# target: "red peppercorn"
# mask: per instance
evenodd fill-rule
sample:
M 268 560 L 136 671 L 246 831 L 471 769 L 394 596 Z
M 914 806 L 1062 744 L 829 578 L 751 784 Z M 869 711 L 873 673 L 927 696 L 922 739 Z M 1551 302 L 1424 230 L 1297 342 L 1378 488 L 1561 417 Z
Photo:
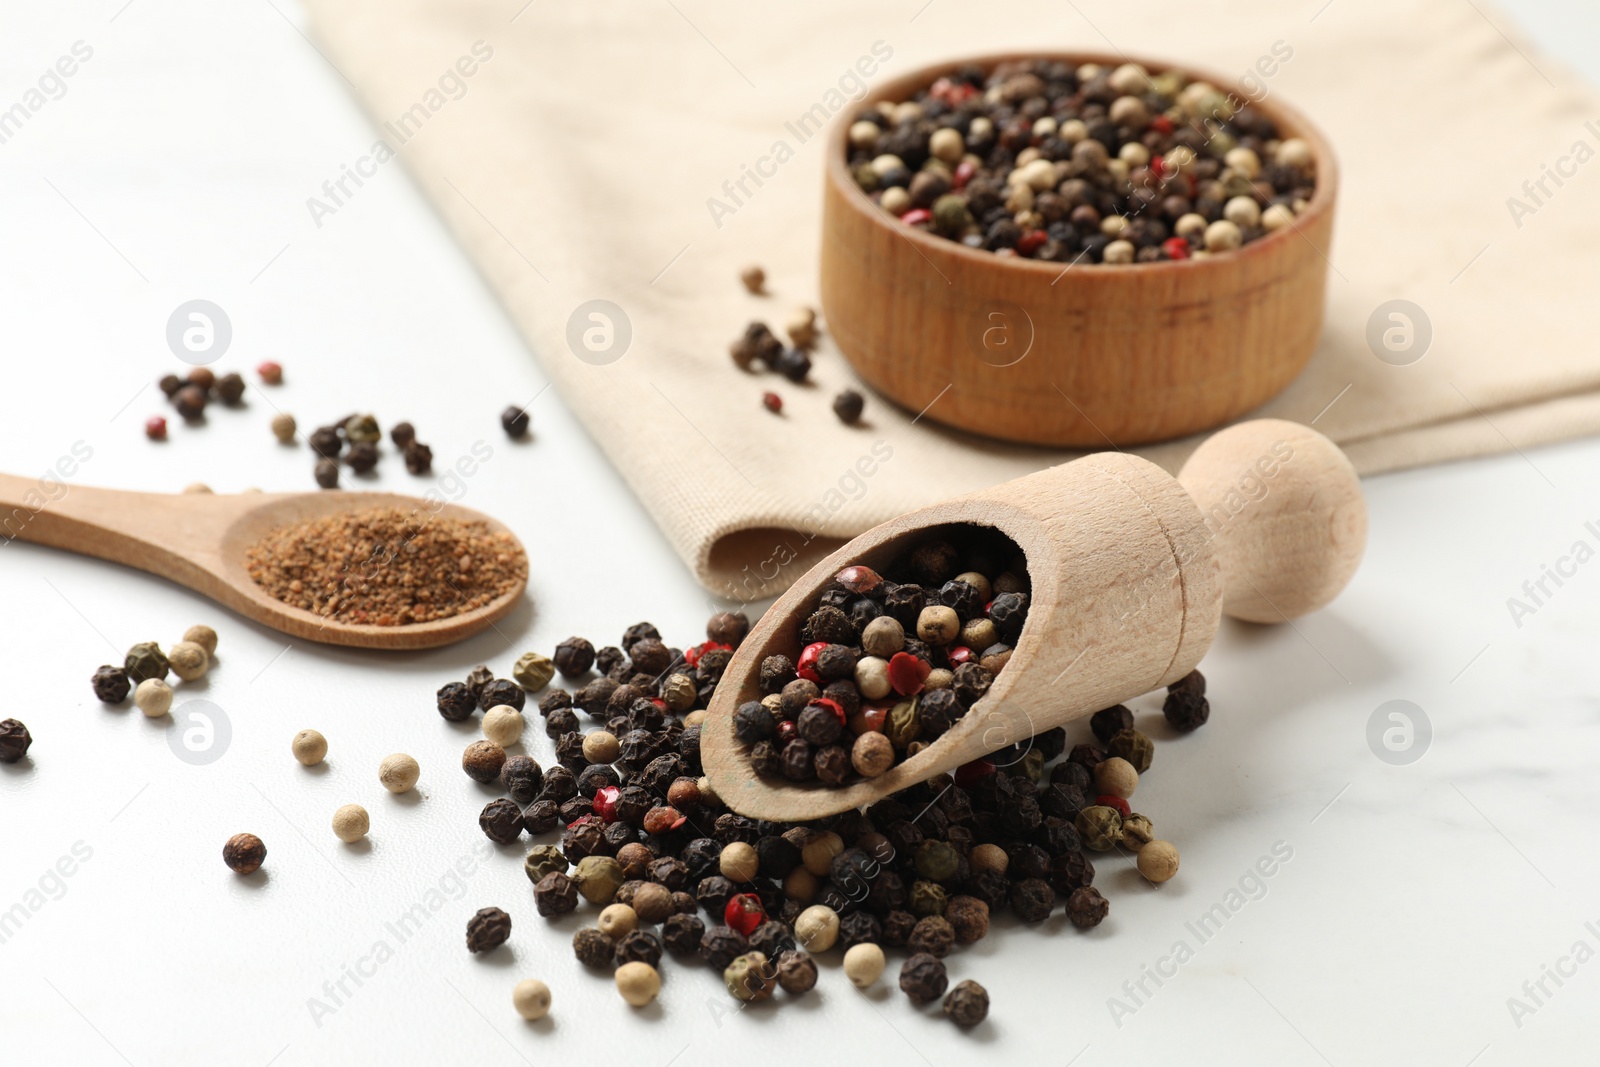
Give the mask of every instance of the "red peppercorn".
M 881 576 L 870 568 L 862 566 L 851 566 L 843 569 L 835 575 L 835 580 L 847 590 L 856 594 L 866 594 L 877 588 L 882 582 Z
M 781 746 L 797 738 L 798 733 L 797 723 L 793 720 L 781 720 L 777 726 L 777 738 Z
M 1150 127 L 1163 134 L 1169 134 L 1173 132 L 1174 126 L 1172 122 L 1165 114 L 1161 114 L 1154 117 L 1150 122 Z
M 1152 156 L 1148 164 L 1148 168 L 1157 179 L 1164 179 L 1170 172 L 1163 156 Z
M 954 773 L 954 781 L 957 786 L 964 789 L 970 788 L 985 778 L 995 773 L 996 769 L 995 765 L 987 760 L 982 759 L 969 762 L 960 766 Z
M 1183 237 L 1173 237 L 1162 243 L 1161 247 L 1172 260 L 1181 260 L 1190 258 L 1190 248 L 1188 242 Z
M 149 417 L 145 423 L 145 433 L 149 439 L 158 441 L 167 439 L 167 423 L 164 417 L 158 415 Z
M 858 735 L 864 732 L 882 732 L 883 725 L 892 706 L 889 702 L 875 704 L 864 704 L 857 717 L 859 725 L 865 729 L 858 728 L 852 731 Z
M 776 414 L 781 412 L 783 404 L 782 399 L 778 394 L 769 391 L 762 394 L 762 404 L 769 411 Z
M 596 814 L 607 824 L 614 822 L 616 818 L 616 807 L 620 797 L 620 788 L 616 786 L 603 786 L 597 792 L 593 800 L 593 807 Z
M 1029 255 L 1045 244 L 1049 238 L 1044 230 L 1033 230 L 1026 233 L 1017 241 L 1016 248 L 1018 253 L 1022 255 Z
M 973 650 L 969 647 L 965 646 L 956 646 L 949 651 L 948 656 L 952 666 L 958 666 L 967 662 L 973 658 L 974 654 Z
M 1095 803 L 1099 805 L 1115 808 L 1125 819 L 1129 816 L 1131 809 L 1126 799 L 1115 795 L 1107 794 L 1097 797 Z
M 909 211 L 900 216 L 900 221 L 907 226 L 925 225 L 931 223 L 933 216 L 929 209 L 917 208 Z
M 736 895 L 729 900 L 724 913 L 725 924 L 743 935 L 748 936 L 767 919 L 759 897 L 755 894 L 745 893 Z
M 891 685 L 897 693 L 903 696 L 915 695 L 921 691 L 931 670 L 931 665 L 910 653 L 898 652 L 891 657 L 888 666 L 888 674 Z
M 256 368 L 258 374 L 264 384 L 276 385 L 281 383 L 283 375 L 282 365 L 274 361 L 263 361 Z
M 824 684 L 823 680 L 816 667 L 819 655 L 827 646 L 827 642 L 813 642 L 805 647 L 802 651 L 796 667 L 796 672 L 799 677 L 813 682 L 819 685 Z
M 952 182 L 954 189 L 961 190 L 976 176 L 977 170 L 971 163 L 964 161 L 957 166 L 954 172 Z

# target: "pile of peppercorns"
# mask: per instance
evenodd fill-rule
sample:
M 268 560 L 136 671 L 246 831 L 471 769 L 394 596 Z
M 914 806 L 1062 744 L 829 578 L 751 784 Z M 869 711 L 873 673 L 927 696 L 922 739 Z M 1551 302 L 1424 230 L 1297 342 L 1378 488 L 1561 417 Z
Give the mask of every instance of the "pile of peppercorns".
M 505 680 L 483 666 L 435 695 L 441 717 L 460 722 L 483 710 L 486 739 L 469 745 L 462 767 L 476 782 L 498 782 L 508 793 L 483 807 L 479 828 L 497 844 L 538 838 L 523 861 L 539 914 L 553 919 L 593 905 L 596 921 L 573 935 L 573 954 L 587 967 L 612 974 L 622 998 L 637 1007 L 657 996 L 664 957 L 707 962 L 741 1002 L 806 993 L 817 982 L 816 954 L 842 949 L 845 974 L 858 987 L 873 986 L 885 970 L 884 950 L 904 950 L 898 985 L 918 1005 L 943 999 L 943 1012 L 963 1027 L 977 1025 L 988 1015 L 988 993 L 974 981 L 949 986 L 945 960 L 955 947 L 986 936 L 992 915 L 1007 908 L 1023 922 L 1040 923 L 1063 902 L 1068 920 L 1081 930 L 1099 925 L 1110 906 L 1092 884 L 1095 869 L 1084 850 L 1133 849 L 1147 878 L 1163 882 L 1177 871 L 1177 854 L 1125 800 L 1150 761 L 1152 745 L 1122 706 L 1097 713 L 1091 724 L 1098 742 L 1067 749 L 1066 730 L 1055 729 L 980 762 L 908 789 L 866 808 L 802 825 L 752 820 L 727 809 L 702 773 L 699 742 L 706 706 L 750 623 L 742 613 L 720 613 L 709 619 L 706 641 L 685 649 L 670 648 L 648 622 L 629 627 L 618 645 L 598 649 L 579 636 L 562 641 L 551 658 L 528 652 Z M 543 691 L 536 707 L 556 748 L 556 764 L 547 768 L 527 754 L 507 755 L 505 745 L 519 739 L 527 691 Z M 1166 714 L 1175 725 L 1192 729 L 1209 714 L 1198 672 L 1172 687 Z M 501 908 L 487 908 L 468 921 L 468 949 L 489 952 L 507 940 L 512 918 Z M 549 1011 L 549 987 L 528 978 L 512 997 L 519 1013 Z M 557 672 L 576 690 L 546 688 Z M 517 728 L 490 727 L 497 711 Z M 579 713 L 596 725 L 584 731 Z
M 139 642 L 127 651 L 122 667 L 110 664 L 100 666 L 91 677 L 91 684 L 96 697 L 107 705 L 119 705 L 133 692 L 135 705 L 149 718 L 161 718 L 169 713 L 175 693 L 165 679 L 170 672 L 183 681 L 196 681 L 205 676 L 212 663 L 218 638 L 214 629 L 205 625 L 196 625 L 187 629 L 181 639 L 164 652 L 157 642 Z
M 742 335 L 730 344 L 730 357 L 741 370 L 748 372 L 765 368 L 797 384 L 806 383 L 812 370 L 811 352 L 820 339 L 815 310 L 809 307 L 800 307 L 791 314 L 785 326 L 792 345 L 787 347 L 764 321 L 750 321 Z M 866 401 L 858 390 L 846 389 L 835 397 L 831 407 L 841 422 L 852 426 L 860 421 Z M 760 295 L 764 292 L 765 272 L 758 266 L 750 266 L 741 271 L 741 282 L 752 295 Z M 762 393 L 762 405 L 773 414 L 781 414 L 783 407 L 782 397 L 772 390 Z
M 733 720 L 733 733 L 748 749 L 751 766 L 761 776 L 839 786 L 880 775 L 941 737 L 982 699 L 1006 663 L 1026 621 L 1029 604 L 1027 565 L 1014 544 L 1000 535 L 972 535 L 963 549 L 945 539 L 930 540 L 913 548 L 887 569 L 889 578 L 866 566 L 847 566 L 835 576 L 800 629 L 801 648 L 794 659 L 779 653 L 762 660 L 759 678 L 764 698 L 740 705 Z
M 1037 60 L 1001 63 L 988 72 L 972 65 L 939 80 L 907 102 L 883 102 L 862 112 L 848 130 L 848 161 L 857 185 L 903 224 L 1001 255 L 1064 263 L 1126 264 L 1195 258 L 1227 252 L 1292 224 L 1309 203 L 1316 188 L 1316 161 L 1308 141 L 1283 138 L 1272 119 L 1246 101 L 1176 70 L 1152 74 L 1136 63 L 1112 67 Z
M 202 419 L 211 400 L 215 399 L 229 407 L 238 407 L 241 403 L 246 383 L 238 372 L 229 372 L 219 377 L 208 367 L 198 366 L 191 368 L 183 379 L 175 374 L 168 374 L 159 379 L 158 386 L 186 423 L 197 423 Z M 156 414 L 145 421 L 146 436 L 153 440 L 165 440 L 167 436 L 167 420 Z M 265 384 L 278 384 L 282 378 L 282 368 L 270 360 L 259 365 L 257 371 Z

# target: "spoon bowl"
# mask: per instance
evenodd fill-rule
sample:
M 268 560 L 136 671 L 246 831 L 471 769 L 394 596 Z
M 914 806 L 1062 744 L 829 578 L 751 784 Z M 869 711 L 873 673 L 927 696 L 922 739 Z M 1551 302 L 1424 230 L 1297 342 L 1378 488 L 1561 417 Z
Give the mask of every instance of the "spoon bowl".
M 83 487 L 52 481 L 37 482 L 0 474 L 0 537 L 42 544 L 131 566 L 179 583 L 251 619 L 294 637 L 335 645 L 393 650 L 430 648 L 457 642 L 493 624 L 513 609 L 525 591 L 526 579 L 486 605 L 448 618 L 395 626 L 348 623 L 326 618 L 277 600 L 251 578 L 245 565 L 245 551 L 275 528 L 340 513 L 391 507 L 413 511 L 422 519 L 439 517 L 482 522 L 494 533 L 507 533 L 521 551 L 520 541 L 499 521 L 471 509 L 393 493 L 355 492 L 213 494 L 209 493 L 158 494 Z

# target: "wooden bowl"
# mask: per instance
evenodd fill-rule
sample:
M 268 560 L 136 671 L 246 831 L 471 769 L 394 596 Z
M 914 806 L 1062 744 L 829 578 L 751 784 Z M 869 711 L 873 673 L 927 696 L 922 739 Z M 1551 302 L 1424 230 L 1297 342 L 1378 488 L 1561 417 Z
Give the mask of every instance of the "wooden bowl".
M 1301 114 L 1270 97 L 1251 105 L 1274 120 L 1282 135 L 1306 139 L 1316 155 L 1317 187 L 1309 207 L 1291 225 L 1233 251 L 1208 258 L 1133 265 L 1059 264 L 996 255 L 900 224 L 857 187 L 847 165 L 846 136 L 857 107 L 833 125 L 827 147 L 820 296 L 829 331 L 866 383 L 904 407 L 951 427 L 987 436 L 1038 445 L 1105 448 L 1170 439 L 1221 425 L 1260 405 L 1289 385 L 1311 357 L 1321 334 L 1338 177 L 1335 159 L 1325 139 Z M 959 67 L 1033 58 L 1118 65 L 1127 57 L 1097 54 L 1028 53 L 959 60 L 923 68 L 880 87 L 861 103 L 902 100 Z M 1248 100 L 1237 84 L 1186 64 L 1166 64 L 1135 59 L 1153 73 L 1175 68 Z

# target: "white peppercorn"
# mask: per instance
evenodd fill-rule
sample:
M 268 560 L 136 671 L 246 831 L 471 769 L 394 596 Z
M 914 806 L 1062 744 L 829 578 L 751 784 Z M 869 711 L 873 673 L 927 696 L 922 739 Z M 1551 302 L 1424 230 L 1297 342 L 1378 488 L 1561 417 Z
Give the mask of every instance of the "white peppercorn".
M 1140 874 L 1152 882 L 1162 883 L 1172 878 L 1177 872 L 1179 865 L 1179 857 L 1177 849 L 1172 843 L 1162 840 L 1153 840 L 1140 849 L 1137 855 L 1136 862 Z
M 1261 215 L 1261 225 L 1267 232 L 1274 232 L 1293 223 L 1295 217 L 1293 211 L 1288 207 L 1282 204 L 1272 204 Z
M 1242 229 L 1249 229 L 1259 225 L 1261 218 L 1261 209 L 1253 198 L 1241 195 L 1229 199 L 1224 206 L 1224 218 Z
M 615 940 L 619 940 L 639 927 L 639 918 L 634 908 L 627 904 L 613 903 L 603 908 L 596 922 L 597 928 L 603 933 Z
M 1110 757 L 1098 763 L 1093 772 L 1096 786 L 1101 794 L 1108 794 L 1126 799 L 1132 796 L 1137 786 L 1139 775 L 1131 763 L 1120 757 Z
M 292 740 L 292 751 L 297 761 L 305 766 L 313 766 L 322 762 L 326 755 L 328 746 L 325 737 L 316 730 L 306 729 L 298 732 Z
M 843 962 L 843 968 L 847 977 L 857 988 L 864 989 L 876 983 L 883 973 L 886 966 L 885 954 L 880 946 L 869 942 L 863 942 L 855 945 L 846 951 Z
M 591 764 L 608 764 L 617 759 L 620 749 L 620 741 L 608 731 L 600 730 L 585 735 L 582 744 L 583 757 Z
M 808 907 L 797 916 L 794 925 L 795 935 L 801 947 L 813 954 L 824 952 L 833 947 L 838 937 L 840 919 L 834 909 L 822 904 L 816 904 Z
M 362 806 L 355 804 L 347 804 L 337 809 L 333 816 L 332 827 L 335 834 L 342 842 L 353 843 L 365 837 L 370 827 L 369 813 Z
M 503 748 L 517 743 L 523 733 L 525 721 L 521 712 L 508 705 L 498 705 L 489 709 L 483 716 L 482 729 L 484 737 Z
M 296 420 L 289 414 L 280 412 L 273 417 L 271 424 L 272 431 L 276 439 L 281 443 L 290 443 L 294 440 L 297 430 Z
M 173 698 L 172 688 L 163 680 L 155 678 L 148 678 L 138 684 L 133 698 L 137 707 L 149 718 L 159 718 L 169 713 Z
M 759 857 L 754 847 L 744 842 L 736 841 L 730 843 L 722 849 L 719 858 L 719 868 L 721 875 L 736 883 L 753 882 L 759 870 Z
M 656 969 L 649 964 L 641 961 L 632 961 L 622 964 L 616 971 L 615 982 L 620 995 L 630 1006 L 641 1007 L 653 1001 L 659 993 L 662 979 Z
M 1314 157 L 1309 143 L 1301 138 L 1290 138 L 1280 142 L 1274 158 L 1276 162 L 1282 165 L 1300 168 L 1307 168 L 1312 165 Z
M 861 696 L 868 700 L 878 700 L 887 696 L 892 689 L 887 660 L 877 656 L 863 656 L 857 663 L 855 670 L 855 682 Z
M 904 648 L 904 630 L 899 621 L 887 614 L 871 620 L 862 631 L 861 642 L 863 650 L 868 656 L 876 657 L 886 660 Z
M 1238 225 L 1226 219 L 1222 219 L 1208 225 L 1205 232 L 1205 242 L 1206 250 L 1212 252 L 1222 252 L 1237 249 L 1242 244 L 1242 233 Z
M 380 764 L 379 771 L 380 782 L 390 793 L 401 794 L 406 793 L 416 785 L 420 775 L 420 768 L 416 760 L 407 754 L 397 753 L 386 756 Z
M 537 979 L 524 979 L 514 987 L 512 1000 L 514 1008 L 521 1017 L 530 1021 L 536 1021 L 548 1016 L 551 1004 L 551 991 L 545 983 Z
M 209 666 L 209 656 L 197 642 L 181 641 L 171 646 L 167 653 L 170 669 L 183 681 L 194 681 L 204 676 Z

